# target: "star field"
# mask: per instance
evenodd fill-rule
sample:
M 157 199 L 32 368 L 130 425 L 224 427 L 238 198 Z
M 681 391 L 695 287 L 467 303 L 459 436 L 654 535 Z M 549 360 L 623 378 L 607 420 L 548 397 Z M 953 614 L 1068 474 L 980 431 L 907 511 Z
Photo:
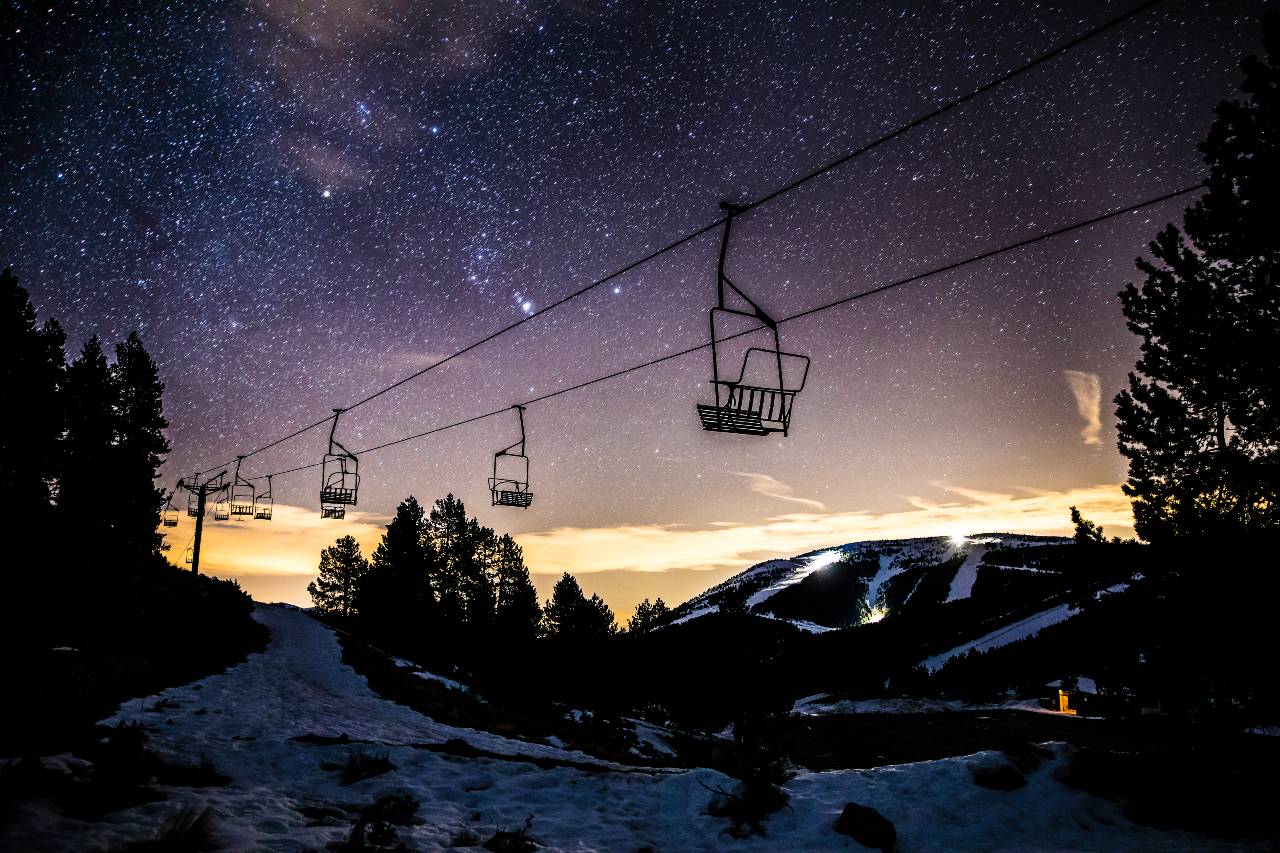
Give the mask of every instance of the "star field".
M 2 26 L 6 128 L 0 148 L 0 262 L 13 267 L 42 314 L 63 320 L 73 349 L 94 333 L 116 341 L 136 327 L 161 365 L 174 449 L 165 470 L 172 481 L 316 420 L 718 217 L 719 199 L 753 200 L 1130 7 L 1117 2 L 791 3 L 574 3 L 249 0 L 243 3 L 119 4 L 109 2 L 10 4 Z M 527 416 L 536 505 L 526 514 L 490 511 L 484 485 L 491 453 L 513 441 L 514 419 L 494 418 L 363 459 L 361 508 L 387 515 L 402 496 L 458 493 L 486 522 L 518 533 L 567 526 L 743 522 L 792 511 L 737 474 L 764 473 L 834 510 L 886 511 L 944 486 L 1062 488 L 1121 480 L 1108 403 L 1137 354 L 1115 298 L 1148 240 L 1186 204 L 1176 201 L 784 327 L 783 347 L 812 355 L 811 382 L 797 402 L 792 438 L 758 440 L 701 433 L 692 406 L 708 394 L 705 352 L 529 408 Z M 1235 93 L 1240 56 L 1259 50 L 1260 2 L 1170 2 L 755 212 L 736 225 L 729 275 L 775 315 L 783 315 L 1198 180 L 1197 148 L 1218 101 Z M 342 418 L 339 438 L 353 450 L 561 388 L 705 340 L 718 235 L 708 235 Z M 1103 446 L 1084 447 L 1065 370 L 1099 374 L 1103 391 Z M 245 463 L 256 475 L 318 460 L 325 437 L 318 429 Z M 277 479 L 276 500 L 314 507 L 316 472 Z

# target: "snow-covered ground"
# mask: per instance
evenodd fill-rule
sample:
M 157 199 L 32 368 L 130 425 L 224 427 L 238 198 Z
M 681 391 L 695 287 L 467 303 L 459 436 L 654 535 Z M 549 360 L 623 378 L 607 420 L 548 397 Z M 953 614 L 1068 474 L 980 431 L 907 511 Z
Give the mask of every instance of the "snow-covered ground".
M 868 770 L 797 774 L 787 785 L 791 804 L 766 820 L 766 835 L 736 841 L 724 833 L 728 822 L 705 814 L 711 788 L 732 788 L 732 781 L 713 770 L 655 770 L 606 765 L 598 773 L 564 765 L 546 769 L 517 760 L 449 756 L 414 746 L 456 737 L 492 752 L 592 761 L 580 753 L 443 725 L 374 694 L 360 675 L 341 663 L 340 649 L 330 629 L 297 611 L 259 606 L 255 616 L 272 630 L 268 649 L 224 673 L 123 705 L 111 721 L 141 722 L 148 726 L 150 746 L 167 758 L 189 762 L 205 755 L 233 781 L 221 788 L 168 788 L 168 800 L 112 813 L 104 822 L 86 823 L 62 816 L 41 800 L 23 804 L 3 831 L 7 850 L 103 851 L 148 836 L 185 805 L 213 806 L 219 837 L 227 850 L 317 850 L 346 837 L 348 826 L 309 826 L 300 807 L 368 803 L 387 793 L 407 792 L 419 800 L 418 825 L 398 830 L 409 849 L 442 850 L 463 829 L 487 838 L 496 827 L 517 828 L 532 814 L 532 836 L 548 850 L 820 850 L 864 848 L 832 830 L 832 822 L 849 800 L 876 808 L 896 825 L 900 850 L 1181 849 L 1240 848 L 1191 836 L 1134 826 L 1113 805 L 1063 786 L 1052 777 L 1061 755 L 1030 776 L 1026 787 L 1010 793 L 987 790 L 972 783 L 970 767 L 1004 761 L 994 753 Z M 300 734 L 345 735 L 386 752 L 395 770 L 345 787 L 323 763 L 342 764 L 357 745 L 316 746 L 292 740 Z M 661 731 L 644 731 L 645 741 L 661 740 Z M 158 713 L 151 709 L 161 697 L 171 704 Z

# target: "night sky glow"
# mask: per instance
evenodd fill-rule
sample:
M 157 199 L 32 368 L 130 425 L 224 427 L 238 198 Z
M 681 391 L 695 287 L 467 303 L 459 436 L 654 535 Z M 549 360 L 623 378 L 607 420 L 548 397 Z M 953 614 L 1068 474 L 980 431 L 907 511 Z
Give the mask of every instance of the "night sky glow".
M 117 4 L 109 2 L 9 4 L 1 29 L 6 127 L 0 145 L 0 263 L 13 267 L 42 314 L 64 322 L 74 351 L 94 332 L 114 342 L 136 327 L 161 365 L 172 444 L 165 483 L 311 423 L 719 216 L 719 199 L 753 199 L 1134 6 L 1133 2 L 773 3 L 552 3 L 250 0 L 234 3 Z M 693 406 L 708 396 L 709 354 L 700 353 L 528 409 L 534 504 L 528 512 L 487 506 L 490 454 L 514 441 L 515 418 L 494 418 L 363 458 L 360 508 L 345 523 L 319 521 L 314 470 L 276 479 L 277 521 L 209 526 L 208 570 L 242 577 L 251 592 L 303 602 L 318 548 L 347 531 L 370 546 L 400 498 L 459 494 L 484 523 L 518 534 L 538 582 L 570 569 L 624 613 L 643 595 L 679 600 L 758 559 L 861 538 L 994 529 L 1064 531 L 1067 503 L 1080 502 L 1116 533 L 1128 532 L 1110 402 L 1137 354 L 1115 297 L 1149 238 L 1188 203 L 1183 199 L 783 327 L 783 346 L 814 358 L 788 440 L 702 433 Z M 1262 3 L 1166 1 L 1128 24 L 740 219 L 729 274 L 775 315 L 784 315 L 1196 181 L 1202 174 L 1197 148 L 1219 100 L 1236 92 L 1240 56 L 1259 50 Z M 354 450 L 465 418 L 705 341 L 718 235 L 709 234 L 343 417 L 338 437 Z M 319 428 L 246 462 L 246 474 L 261 474 L 318 461 L 326 436 Z M 191 532 L 185 517 L 173 537 L 178 553 Z

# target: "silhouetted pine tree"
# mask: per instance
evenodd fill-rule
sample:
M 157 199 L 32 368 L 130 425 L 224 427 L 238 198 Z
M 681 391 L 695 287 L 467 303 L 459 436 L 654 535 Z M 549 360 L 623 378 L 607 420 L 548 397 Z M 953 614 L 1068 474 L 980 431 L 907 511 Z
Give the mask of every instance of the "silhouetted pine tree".
M 115 405 L 117 397 L 115 382 L 98 338 L 94 336 L 86 342 L 79 356 L 67 367 L 63 389 L 66 428 L 58 487 L 58 509 L 69 524 L 79 531 L 88 553 L 111 554 L 116 547 L 117 507 L 113 488 L 119 472 L 115 450 Z
M 357 597 L 359 613 L 371 632 L 401 640 L 418 637 L 434 623 L 437 606 L 430 578 L 438 572 L 439 559 L 427 535 L 425 512 L 415 497 L 410 496 L 399 504 L 395 517 L 388 525 L 381 541 L 373 553 L 368 570 L 360 584 Z
M 1185 236 L 1171 224 L 1150 244 L 1155 261 L 1137 261 L 1146 279 L 1139 288 L 1130 283 L 1120 295 L 1130 330 L 1142 338 L 1141 354 L 1127 389 L 1116 397 L 1120 451 L 1130 460 L 1125 492 L 1132 498 L 1137 532 L 1148 541 L 1280 530 L 1280 312 L 1280 137 L 1280 17 L 1271 12 L 1266 18 L 1265 37 L 1269 63 L 1252 58 L 1244 61 L 1246 101 L 1224 101 L 1202 150 L 1209 168 L 1208 192 L 1185 214 Z
M 460 625 L 466 620 L 466 602 L 458 572 L 458 556 L 465 547 L 466 529 L 465 508 L 460 500 L 450 494 L 444 498 L 436 500 L 427 520 L 427 536 L 439 558 L 436 575 L 432 579 L 437 592 L 442 617 L 449 625 Z
M 559 639 L 578 641 L 610 636 L 615 633 L 614 614 L 597 594 L 587 599 L 575 578 L 566 572 L 554 587 L 551 599 L 544 605 L 544 623 L 548 636 Z
M 542 615 L 536 591 L 532 584 L 528 570 L 523 561 L 522 550 L 510 535 L 505 534 L 497 539 L 492 561 L 496 592 L 495 624 L 498 631 L 504 638 L 515 640 L 532 640 L 540 634 Z
M 370 566 L 360 552 L 359 546 L 354 537 L 348 535 L 340 538 L 332 545 L 322 550 L 317 579 L 309 584 L 307 589 L 317 610 L 323 613 L 349 617 L 355 612 L 356 594 Z
M 112 501 L 116 505 L 118 543 L 130 556 L 157 553 L 160 537 L 157 531 L 164 494 L 156 485 L 158 469 L 170 447 L 163 433 L 169 424 L 163 415 L 162 396 L 164 385 L 160 382 L 156 365 L 145 349 L 137 333 L 133 332 L 116 349 L 116 363 L 112 368 L 113 384 L 116 395 L 116 435 L 118 478 L 111 486 Z
M 0 419 L 0 491 L 40 530 L 45 526 L 51 513 L 52 486 L 59 473 L 60 441 L 63 427 L 59 387 L 63 379 L 65 335 L 56 320 L 49 319 L 40 327 L 28 293 L 9 269 L 0 272 L 0 391 L 6 416 Z
M 651 631 L 665 622 L 669 615 L 669 609 L 661 597 L 650 603 L 647 597 L 637 606 L 635 612 L 628 622 L 626 631 L 634 635 L 641 635 Z
M 492 623 L 496 597 L 485 554 L 494 538 L 493 531 L 480 525 L 475 518 L 468 519 L 463 502 L 451 494 L 436 501 L 427 523 L 428 535 L 441 559 L 437 583 L 442 613 L 448 622 L 456 626 L 468 625 L 477 629 L 483 629 Z

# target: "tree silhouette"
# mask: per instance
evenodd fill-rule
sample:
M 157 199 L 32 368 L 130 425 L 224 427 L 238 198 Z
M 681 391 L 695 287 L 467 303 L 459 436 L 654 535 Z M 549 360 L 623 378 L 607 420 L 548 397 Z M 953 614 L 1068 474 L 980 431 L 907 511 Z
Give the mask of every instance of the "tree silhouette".
M 438 572 L 439 558 L 427 536 L 425 512 L 415 497 L 410 496 L 398 505 L 396 515 L 388 525 L 380 543 L 374 551 L 367 571 L 358 586 L 357 603 L 362 620 L 377 633 L 406 640 L 415 632 L 421 632 L 434 621 L 437 606 L 430 578 Z
M 661 597 L 651 603 L 647 597 L 637 606 L 634 615 L 628 620 L 627 629 L 628 633 L 635 635 L 646 634 L 665 622 L 671 612 Z
M 1185 234 L 1169 224 L 1150 246 L 1154 260 L 1140 259 L 1137 265 L 1146 277 L 1140 288 L 1130 283 L 1120 294 L 1129 329 L 1142 338 L 1141 354 L 1127 389 L 1116 397 L 1120 451 L 1130 460 L 1125 492 L 1132 498 L 1137 533 L 1149 541 L 1280 530 L 1280 359 L 1275 355 L 1280 329 L 1280 179 L 1280 16 L 1270 13 L 1264 22 L 1268 62 L 1252 58 L 1244 61 L 1246 101 L 1224 101 L 1202 150 L 1209 169 L 1208 192 L 1184 215 Z
M 351 535 L 340 537 L 334 544 L 322 550 L 317 579 L 309 584 L 307 589 L 317 610 L 323 613 L 348 617 L 355 613 L 356 593 L 370 565 L 361 554 L 357 541 Z
M 98 552 L 112 552 L 116 546 L 117 508 L 111 501 L 114 496 L 108 491 L 118 473 L 115 449 L 115 381 L 97 337 L 93 336 L 85 344 L 80 355 L 67 367 L 64 384 L 65 410 L 65 435 L 58 489 L 58 507 L 64 518 L 73 524 Z
M 60 441 L 63 429 L 60 385 L 63 380 L 65 335 L 56 320 L 50 319 L 40 326 L 28 293 L 8 268 L 0 272 L 0 390 L 8 416 L 0 419 L 0 445 L 5 451 L 0 457 L 0 489 L 18 506 L 29 512 L 40 530 L 49 519 L 54 492 L 51 487 L 59 473 Z
M 544 621 L 548 636 L 559 639 L 580 641 L 610 636 L 616 632 L 613 612 L 598 595 L 586 598 L 576 578 L 566 572 L 553 588 L 552 598 L 544 606 Z
M 508 533 L 497 539 L 492 563 L 496 589 L 495 625 L 502 636 L 510 640 L 532 640 L 540 633 L 542 614 L 536 591 L 532 584 L 528 570 L 523 561 L 523 555 L 520 547 Z
M 156 486 L 158 469 L 170 447 L 163 433 L 168 426 L 162 410 L 162 396 L 164 385 L 160 382 L 156 365 L 145 349 L 137 333 L 133 332 L 116 349 L 116 362 L 112 368 L 113 386 L 117 396 L 115 409 L 118 480 L 112 484 L 112 498 L 117 508 L 118 543 L 132 555 L 157 554 L 160 537 L 157 530 L 164 492 Z

